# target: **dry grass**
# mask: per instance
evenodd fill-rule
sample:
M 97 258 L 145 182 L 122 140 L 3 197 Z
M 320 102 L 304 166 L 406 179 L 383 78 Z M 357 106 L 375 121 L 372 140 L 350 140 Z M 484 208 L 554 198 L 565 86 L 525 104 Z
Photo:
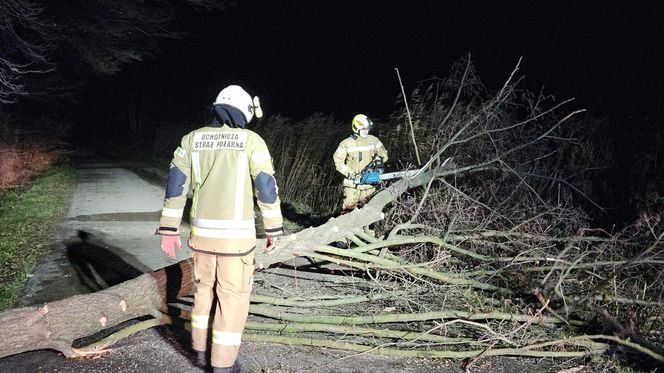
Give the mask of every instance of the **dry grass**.
M 284 201 L 311 215 L 325 216 L 333 213 L 341 206 L 341 190 L 342 176 L 335 170 L 332 156 L 340 141 L 349 135 L 350 126 L 345 126 L 330 116 L 315 114 L 300 122 L 292 123 L 289 119 L 277 116 L 269 118 L 259 123 L 255 129 L 266 140 L 273 158 L 281 196 Z
M 0 191 L 20 186 L 24 184 L 50 167 L 63 155 L 63 151 L 46 145 L 38 144 L 29 144 L 25 145 L 0 145 Z

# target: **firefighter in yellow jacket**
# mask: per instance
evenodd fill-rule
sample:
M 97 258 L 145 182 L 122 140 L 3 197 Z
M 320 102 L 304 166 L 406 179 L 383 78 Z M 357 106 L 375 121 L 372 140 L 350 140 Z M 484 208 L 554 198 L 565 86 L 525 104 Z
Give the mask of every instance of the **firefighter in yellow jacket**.
M 192 250 L 196 285 L 192 315 L 192 347 L 196 351 L 198 365 L 207 365 L 208 331 L 212 304 L 217 307 L 212 325 L 211 364 L 214 372 L 239 372 L 240 368 L 236 360 L 248 311 L 254 265 L 254 251 L 257 243 L 254 216 L 254 193 L 263 219 L 267 241 L 266 250 L 273 248 L 277 237 L 282 234 L 282 218 L 271 156 L 263 139 L 257 134 L 245 127 L 254 115 L 258 118 L 262 115 L 257 96 L 252 100 L 250 95 L 237 85 L 230 85 L 220 92 L 213 106 L 214 118 L 208 126 L 192 131 L 182 138 L 180 147 L 175 150 L 169 173 L 164 206 L 157 233 L 161 235 L 161 249 L 171 257 L 175 257 L 175 248 L 181 249 L 179 230 L 189 188 L 193 188 L 193 198 L 190 213 L 191 234 L 188 243 Z
M 377 156 L 382 157 L 383 162 L 387 162 L 388 158 L 387 152 L 380 140 L 369 133 L 373 126 L 372 122 L 365 114 L 357 114 L 352 121 L 352 135 L 348 138 L 344 139 L 339 145 L 333 156 L 335 167 L 345 178 L 343 182 L 344 194 L 342 209 L 342 214 L 352 210 L 360 204 L 366 203 L 376 190 L 374 186 L 359 184 L 359 176 L 362 170 Z

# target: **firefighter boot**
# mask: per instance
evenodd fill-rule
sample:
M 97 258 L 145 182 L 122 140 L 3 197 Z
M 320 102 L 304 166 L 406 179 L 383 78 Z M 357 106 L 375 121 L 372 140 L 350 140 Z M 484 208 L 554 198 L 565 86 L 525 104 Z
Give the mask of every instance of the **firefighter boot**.
M 196 366 L 201 367 L 199 368 L 204 368 L 208 367 L 208 362 L 207 355 L 206 351 L 195 351 L 196 353 L 196 357 L 195 362 Z
M 213 369 L 213 373 L 241 373 L 241 366 L 236 362 L 230 367 L 219 368 L 215 367 Z

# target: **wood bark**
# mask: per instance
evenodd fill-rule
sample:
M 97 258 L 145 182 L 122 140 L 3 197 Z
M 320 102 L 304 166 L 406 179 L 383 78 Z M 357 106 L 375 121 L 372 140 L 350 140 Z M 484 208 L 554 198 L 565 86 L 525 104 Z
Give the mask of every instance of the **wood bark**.
M 13 309 L 0 313 L 0 329 L 4 338 L 0 341 L 0 358 L 32 350 L 53 349 L 61 352 L 68 357 L 80 356 L 89 352 L 72 347 L 73 342 L 133 319 L 150 315 L 165 322 L 169 320 L 168 303 L 181 296 L 193 294 L 193 265 L 190 259 L 150 273 L 145 274 L 100 291 L 83 295 L 78 295 L 46 304 L 41 307 L 28 307 Z M 332 218 L 322 226 L 308 228 L 280 239 L 277 250 L 269 255 L 264 255 L 259 248 L 257 254 L 257 266 L 261 268 L 289 260 L 296 256 L 313 251 L 320 245 L 344 240 L 354 231 L 383 219 L 383 209 L 400 195 L 409 189 L 426 184 L 439 170 L 428 170 L 412 178 L 399 180 L 379 192 L 362 208 L 341 216 Z
M 0 313 L 0 326 L 3 337 L 0 343 L 0 358 L 32 350 L 47 349 L 58 350 L 68 357 L 84 355 L 83 351 L 72 347 L 72 343 L 76 340 L 96 333 L 135 318 L 151 315 L 165 322 L 168 318 L 167 300 L 191 293 L 193 288 L 192 265 L 191 260 L 186 260 L 158 271 L 147 273 L 104 290 L 93 293 L 73 296 L 65 299 L 49 303 L 41 307 L 27 307 L 10 310 Z

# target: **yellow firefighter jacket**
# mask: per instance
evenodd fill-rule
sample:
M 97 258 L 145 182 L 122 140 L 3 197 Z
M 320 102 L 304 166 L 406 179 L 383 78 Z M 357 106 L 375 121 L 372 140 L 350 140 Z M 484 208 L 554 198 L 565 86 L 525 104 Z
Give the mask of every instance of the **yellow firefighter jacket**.
M 343 140 L 339 145 L 333 156 L 336 169 L 347 178 L 344 181 L 344 186 L 355 187 L 354 181 L 349 178 L 353 175 L 362 171 L 372 160 L 376 155 L 381 156 L 386 163 L 388 159 L 387 152 L 383 145 L 377 137 L 370 135 L 364 138 L 355 134 Z
M 165 201 L 157 233 L 163 235 L 178 234 L 188 192 L 191 184 L 193 195 L 190 214 L 191 235 L 189 245 L 192 249 L 228 255 L 246 255 L 254 249 L 256 244 L 256 234 L 253 197 L 255 193 L 267 236 L 277 236 L 282 234 L 282 218 L 272 162 L 267 146 L 259 135 L 250 130 L 224 125 L 220 127 L 204 127 L 193 131 L 183 137 L 180 145 L 174 153 L 170 169 Z

